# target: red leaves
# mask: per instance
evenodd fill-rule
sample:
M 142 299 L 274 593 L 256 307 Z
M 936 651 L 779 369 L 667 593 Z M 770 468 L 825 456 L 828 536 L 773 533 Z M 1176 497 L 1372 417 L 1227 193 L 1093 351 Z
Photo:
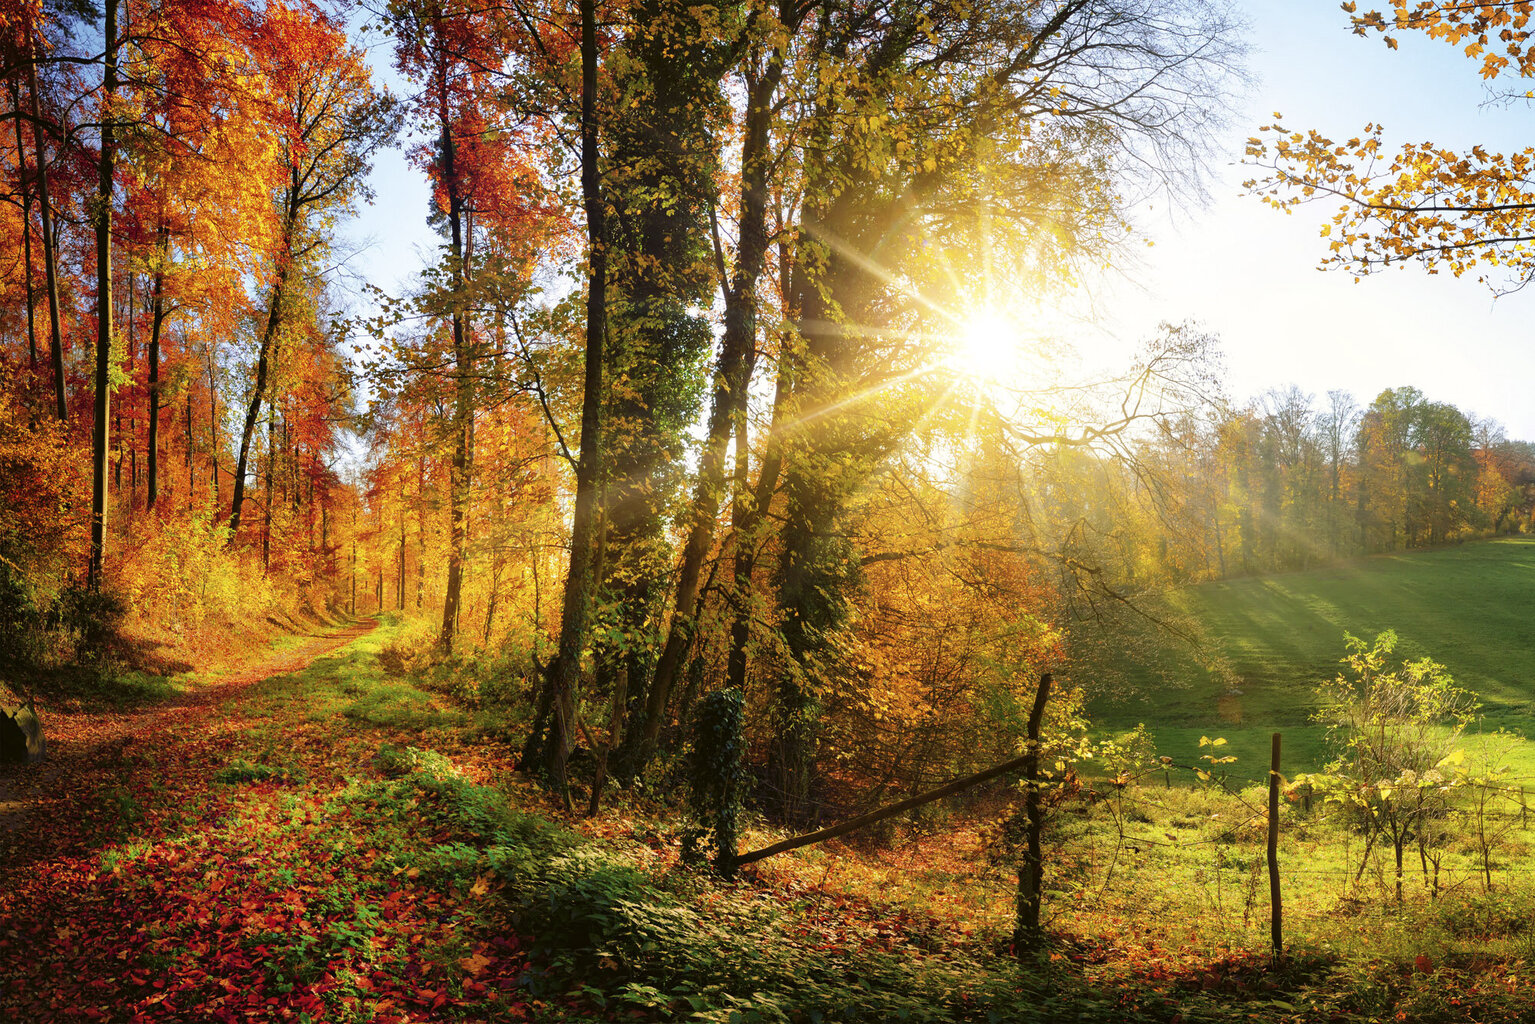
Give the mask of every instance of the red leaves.
M 20 845 L 8 852 L 0 892 L 0 1020 L 165 1022 L 321 1021 L 346 1016 L 385 1021 L 475 1018 L 492 1002 L 499 1017 L 527 967 L 516 938 L 474 937 L 474 923 L 445 892 L 428 887 L 422 872 L 398 868 L 399 846 L 379 850 L 366 809 L 331 802 L 344 783 L 329 766 L 351 737 L 331 735 L 291 746 L 311 787 L 269 781 L 227 785 L 213 781 L 241 741 L 207 696 L 192 706 L 121 720 L 100 716 L 56 716 L 56 756 L 46 792 L 33 791 Z M 99 808 L 98 793 L 109 783 L 140 809 L 127 824 L 102 808 L 86 814 L 58 813 L 65 808 Z M 121 764 L 110 761 L 111 736 L 131 728 L 140 757 Z M 268 729 L 302 731 L 299 723 L 265 722 Z M 232 682 L 251 682 L 265 673 L 249 671 Z M 233 685 L 215 693 L 225 700 L 240 693 Z M 418 850 L 430 845 L 425 835 L 410 837 Z M 353 773 L 366 758 L 344 758 Z

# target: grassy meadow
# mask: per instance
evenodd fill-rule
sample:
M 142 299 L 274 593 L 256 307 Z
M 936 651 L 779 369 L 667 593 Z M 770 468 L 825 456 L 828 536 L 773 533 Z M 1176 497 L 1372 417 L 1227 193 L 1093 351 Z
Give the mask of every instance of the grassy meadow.
M 1202 648 L 1143 635 L 1103 671 L 1121 682 L 1091 708 L 1097 726 L 1112 732 L 1145 722 L 1161 751 L 1185 763 L 1198 759 L 1200 736 L 1223 736 L 1239 759 L 1231 772 L 1258 781 L 1267 767 L 1270 733 L 1283 732 L 1286 773 L 1318 769 L 1327 757 L 1324 727 L 1310 721 L 1316 682 L 1338 672 L 1345 631 L 1368 639 L 1390 628 L 1398 633 L 1397 659 L 1430 656 L 1447 667 L 1459 685 L 1480 695 L 1484 733 L 1501 729 L 1535 735 L 1535 539 L 1507 538 L 1430 551 L 1379 556 L 1323 569 L 1203 584 L 1177 594 L 1172 611 L 1194 627 Z M 1500 741 L 1515 775 L 1535 777 L 1535 745 Z

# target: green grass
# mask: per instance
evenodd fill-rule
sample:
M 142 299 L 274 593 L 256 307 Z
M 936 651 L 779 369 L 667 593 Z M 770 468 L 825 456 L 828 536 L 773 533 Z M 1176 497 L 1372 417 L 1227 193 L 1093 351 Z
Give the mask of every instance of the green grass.
M 1268 968 L 1262 821 L 1248 808 L 1262 797 L 1146 782 L 1056 809 L 1049 827 L 1046 913 L 1055 939 L 1042 958 L 1019 966 L 1006 953 L 1015 879 L 1011 863 L 966 862 L 951 850 L 935 865 L 817 845 L 726 881 L 645 853 L 639 835 L 671 835 L 675 811 L 647 820 L 632 808 L 586 824 L 554 822 L 540 793 L 500 770 L 481 718 L 507 712 L 453 703 L 443 679 L 386 672 L 380 654 L 400 638 L 390 625 L 296 671 L 243 689 L 211 725 L 217 760 L 198 752 L 172 779 L 207 778 L 218 814 L 199 817 L 200 827 L 148 838 L 169 804 L 184 804 L 187 790 L 122 789 L 120 810 L 140 825 L 99 855 L 102 872 L 146 901 L 174 896 L 145 930 L 153 940 L 135 966 L 161 973 L 185 968 L 226 904 L 263 910 L 238 936 L 244 984 L 278 1000 L 320 988 L 328 1019 L 361 1023 L 425 988 L 464 1002 L 430 1018 L 497 1021 L 690 1020 L 707 1024 L 1046 1020 L 1312 1024 L 1403 1019 L 1459 1024 L 1528 1021 L 1535 888 L 1527 874 L 1535 836 L 1505 816 L 1498 839 L 1496 893 L 1480 892 L 1474 853 L 1459 839 L 1446 853 L 1446 892 L 1431 901 L 1413 866 L 1405 902 L 1395 905 L 1377 870 L 1350 884 L 1362 844 L 1335 815 L 1284 804 L 1281 846 L 1293 957 L 1280 971 Z M 985 913 L 973 917 L 952 901 L 968 893 Z M 1413 973 L 1417 957 L 1429 957 L 1440 974 Z M 517 938 L 516 955 L 495 952 L 505 937 Z
M 1205 584 L 1176 594 L 1172 606 L 1197 624 L 1207 648 L 1199 653 L 1170 639 L 1142 637 L 1122 649 L 1160 652 L 1166 664 L 1124 656 L 1112 669 L 1130 683 L 1129 692 L 1100 698 L 1092 710 L 1099 726 L 1112 730 L 1146 722 L 1163 751 L 1181 760 L 1196 760 L 1200 735 L 1225 736 L 1239 760 L 1234 773 L 1257 779 L 1267 765 L 1270 732 L 1283 732 L 1287 770 L 1317 767 L 1326 757 L 1324 729 L 1310 721 L 1315 683 L 1337 673 L 1345 631 L 1368 639 L 1389 628 L 1401 637 L 1396 654 L 1407 659 L 1427 655 L 1447 666 L 1458 684 L 1480 695 L 1487 728 L 1535 732 L 1535 617 L 1529 613 L 1535 589 L 1535 540 L 1508 538 L 1427 552 L 1381 556 L 1327 569 Z M 1511 754 L 1516 774 L 1535 775 L 1535 747 L 1523 745 Z

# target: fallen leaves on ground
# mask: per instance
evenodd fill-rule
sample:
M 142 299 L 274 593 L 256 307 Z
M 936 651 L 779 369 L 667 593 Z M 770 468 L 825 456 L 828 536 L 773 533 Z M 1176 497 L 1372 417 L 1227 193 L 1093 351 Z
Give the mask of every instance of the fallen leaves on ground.
M 333 724 L 267 717 L 271 710 L 245 697 L 252 683 L 299 668 L 367 631 L 359 627 L 262 661 L 172 703 L 128 714 L 58 714 L 49 719 L 50 760 L 39 770 L 9 769 L 0 866 L 0 1020 L 40 1024 L 53 1021 L 323 1021 L 521 1020 L 531 1012 L 518 993 L 528 965 L 518 936 L 488 934 L 474 906 L 490 896 L 488 884 L 453 893 L 398 865 L 398 852 L 369 846 L 370 827 L 335 798 L 350 778 L 373 777 L 378 735 L 336 736 Z M 283 761 L 303 783 L 280 777 L 228 786 L 215 780 L 236 754 L 274 727 L 281 733 Z M 483 758 L 464 770 L 485 777 L 500 769 Z

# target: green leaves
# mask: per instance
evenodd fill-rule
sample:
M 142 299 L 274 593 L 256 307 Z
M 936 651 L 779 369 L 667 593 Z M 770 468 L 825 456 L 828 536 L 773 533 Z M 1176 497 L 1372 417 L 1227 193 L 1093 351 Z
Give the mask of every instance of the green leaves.
M 711 692 L 700 703 L 692 757 L 690 762 L 691 808 L 695 823 L 684 833 L 683 844 L 684 859 L 696 857 L 699 843 L 705 842 L 713 849 L 716 868 L 726 876 L 733 875 L 745 778 L 744 759 L 744 695 L 736 688 Z

